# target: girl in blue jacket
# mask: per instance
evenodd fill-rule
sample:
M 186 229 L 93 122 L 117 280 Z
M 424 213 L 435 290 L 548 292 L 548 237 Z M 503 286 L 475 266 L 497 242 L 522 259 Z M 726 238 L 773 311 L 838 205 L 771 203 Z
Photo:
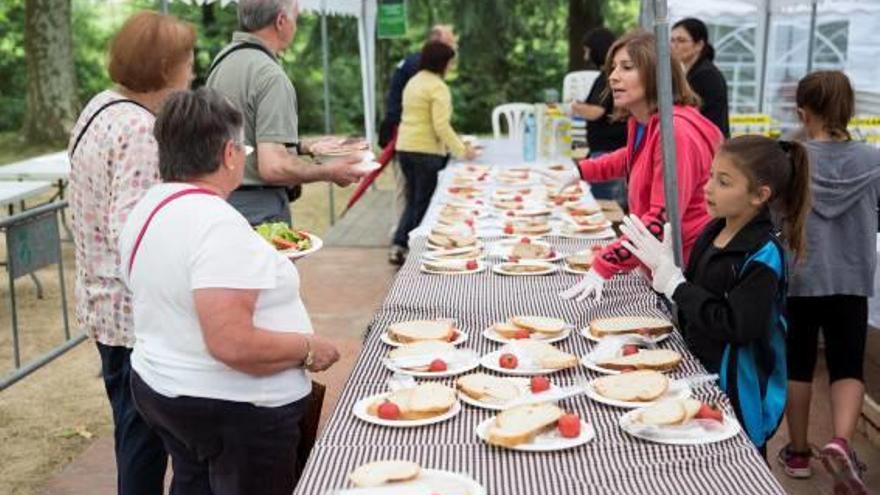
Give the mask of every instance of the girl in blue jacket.
M 793 251 L 796 259 L 803 255 L 804 225 L 810 202 L 810 174 L 806 151 L 800 144 L 751 135 L 734 138 L 722 145 L 712 164 L 710 178 L 705 187 L 708 211 L 713 217 L 696 242 L 685 272 L 675 265 L 668 225 L 642 225 L 637 218 L 625 218 L 623 232 L 631 241 L 624 245 L 652 271 L 652 286 L 676 304 L 679 327 L 689 347 L 708 371 L 720 374 L 720 386 L 730 399 L 737 417 L 754 445 L 766 456 L 766 442 L 776 431 L 784 413 L 786 397 L 786 323 L 783 313 L 787 280 L 784 244 Z

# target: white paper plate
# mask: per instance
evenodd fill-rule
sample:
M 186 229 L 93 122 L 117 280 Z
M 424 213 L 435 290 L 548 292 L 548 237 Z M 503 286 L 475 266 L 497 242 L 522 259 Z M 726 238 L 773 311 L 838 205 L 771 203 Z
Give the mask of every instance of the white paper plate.
M 724 421 L 720 428 L 702 431 L 699 436 L 689 436 L 684 438 L 668 437 L 659 437 L 642 433 L 633 423 L 633 419 L 639 412 L 639 408 L 628 412 L 620 417 L 619 426 L 627 433 L 637 438 L 657 443 L 676 445 L 700 445 L 714 443 L 726 440 L 735 436 L 740 432 L 741 428 L 736 418 L 724 413 Z
M 347 489 L 329 492 L 324 495 L 358 495 L 372 493 L 383 493 L 399 495 L 407 495 L 411 493 L 434 493 L 440 495 L 450 494 L 459 495 L 486 495 L 487 493 L 484 487 L 468 476 L 464 474 L 440 470 L 422 468 L 418 477 L 413 480 L 388 484 L 379 487 Z
M 564 263 L 562 267 L 562 271 L 572 274 L 579 275 L 583 275 L 587 274 L 589 270 L 584 271 L 572 268 L 571 266 L 566 263 Z
M 366 422 L 382 426 L 399 427 L 413 427 L 422 426 L 439 423 L 447 420 L 457 415 L 461 410 L 461 404 L 457 400 L 450 409 L 446 413 L 433 417 L 416 420 L 387 420 L 371 415 L 367 412 L 368 406 L 387 397 L 391 393 L 382 393 L 362 399 L 356 402 L 352 409 L 353 414 L 358 418 Z
M 430 250 L 447 250 L 452 248 L 445 247 L 436 245 L 427 240 L 426 243 L 426 247 Z M 478 239 L 476 239 L 474 244 L 464 247 L 479 249 L 483 247 L 483 243 Z
M 418 371 L 401 368 L 391 365 L 385 358 L 382 361 L 386 368 L 393 372 L 400 373 L 421 378 L 443 378 L 455 376 L 472 370 L 476 368 L 480 365 L 480 360 L 475 356 L 473 360 L 469 360 L 465 363 L 459 365 L 458 367 L 450 368 L 443 372 L 438 372 Z
M 481 333 L 484 337 L 495 342 L 505 344 L 516 341 L 516 339 L 508 339 L 498 334 L 492 327 L 488 327 Z M 567 328 L 557 335 L 550 338 L 533 338 L 529 340 L 539 341 L 549 343 L 559 342 L 569 337 L 572 329 Z M 531 334 L 535 335 L 536 333 Z
M 602 339 L 595 336 L 591 333 L 588 326 L 579 330 L 579 334 L 591 341 L 596 342 L 601 342 Z M 656 344 L 668 339 L 671 332 L 667 332 L 651 340 Z
M 527 376 L 551 374 L 560 371 L 564 371 L 564 369 L 538 368 L 528 368 L 530 369 L 520 368 L 512 369 L 502 368 L 499 364 L 499 359 L 502 353 L 501 351 L 496 351 L 485 355 L 478 361 L 480 365 L 490 370 L 503 374 L 515 376 Z
M 506 403 L 483 402 L 473 398 L 459 391 L 458 394 L 460 401 L 475 407 L 496 411 L 501 411 L 506 409 Z M 510 380 L 522 380 L 523 383 L 522 388 L 524 395 L 533 395 L 529 389 L 529 378 L 509 377 Z M 551 384 L 549 391 L 557 388 L 556 385 Z
M 429 269 L 422 264 L 420 267 L 421 272 L 428 274 L 449 276 L 466 275 L 480 273 L 486 270 L 487 265 L 484 261 L 477 260 L 478 268 L 474 270 L 457 272 L 453 272 L 437 271 Z
M 666 393 L 654 401 L 646 402 L 634 402 L 611 399 L 603 396 L 597 392 L 593 386 L 594 379 L 587 385 L 585 395 L 591 399 L 597 402 L 616 407 L 631 409 L 646 407 L 655 403 L 667 400 L 686 399 L 691 396 L 691 390 L 684 381 L 674 380 L 670 380 L 670 386 Z
M 314 234 L 310 233 L 305 233 L 311 241 L 312 245 L 309 249 L 301 251 L 295 250 L 287 250 L 279 251 L 279 253 L 285 256 L 289 259 L 294 260 L 300 259 L 309 255 L 319 250 L 323 247 L 323 242 L 321 238 Z
M 600 373 L 612 375 L 620 374 L 622 371 L 614 370 L 610 369 L 601 367 L 595 363 L 592 359 L 585 355 L 580 360 L 581 364 L 589 369 Z
M 504 267 L 509 265 L 518 264 L 513 262 L 505 262 L 497 264 L 492 267 L 493 272 L 500 275 L 511 276 L 540 276 L 552 274 L 558 271 L 558 266 L 552 264 L 552 263 L 541 261 L 530 260 L 528 261 L 520 262 L 520 264 L 525 264 L 539 266 L 544 268 L 544 270 L 540 272 L 518 273 L 511 273 L 504 270 Z
M 592 426 L 581 419 L 581 433 L 579 437 L 575 438 L 565 438 L 558 434 L 556 428 L 547 433 L 541 434 L 531 443 L 518 445 L 510 449 L 513 450 L 531 452 L 546 452 L 569 449 L 583 445 L 589 442 L 595 438 L 595 431 Z M 478 437 L 482 440 L 488 443 L 488 430 L 496 418 L 492 417 L 478 424 L 475 430 Z
M 392 339 L 390 335 L 386 332 L 383 332 L 380 337 L 381 341 L 386 344 L 395 347 L 399 347 L 405 344 Z M 456 346 L 461 344 L 468 340 L 468 335 L 466 332 L 458 331 L 458 336 L 455 340 L 450 343 Z

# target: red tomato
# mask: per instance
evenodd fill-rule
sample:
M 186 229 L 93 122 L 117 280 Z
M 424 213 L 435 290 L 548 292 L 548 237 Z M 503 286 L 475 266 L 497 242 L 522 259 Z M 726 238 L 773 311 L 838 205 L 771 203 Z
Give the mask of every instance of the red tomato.
M 531 239 L 528 237 L 522 237 L 519 242 L 523 244 L 529 244 L 531 243 Z
M 580 436 L 581 426 L 580 418 L 576 414 L 570 413 L 566 413 L 557 422 L 558 429 L 561 435 L 566 438 L 576 438 Z
M 518 365 L 518 361 L 515 355 L 509 353 L 505 353 L 500 356 L 499 361 L 499 366 L 506 369 L 515 369 Z
M 384 401 L 378 408 L 378 414 L 379 418 L 387 420 L 397 420 L 400 416 L 400 410 L 398 406 L 394 403 L 389 401 Z
M 297 243 L 290 241 L 286 240 L 279 237 L 273 237 L 272 242 L 276 248 L 281 250 L 292 249 L 298 249 Z
M 512 199 L 516 202 L 522 202 L 523 200 L 522 196 L 518 195 L 517 195 Z
M 515 333 L 513 337 L 515 339 L 529 339 L 531 335 L 531 333 L 526 329 L 520 329 L 515 332 Z
M 506 225 L 504 228 L 504 233 L 510 235 L 514 233 L 514 227 L 511 225 Z
M 435 359 L 430 363 L 428 371 L 433 372 L 442 372 L 447 370 L 447 364 L 441 359 Z
M 449 343 L 450 342 L 453 342 L 458 339 L 459 335 L 460 335 L 458 331 L 453 331 L 448 338 Z
M 551 384 L 548 378 L 544 376 L 533 376 L 530 381 L 530 388 L 533 393 L 537 393 L 549 390 Z
M 477 260 L 471 260 L 467 261 L 465 266 L 467 270 L 476 270 L 479 266 Z
M 510 210 L 508 210 L 505 216 L 512 217 L 515 215 L 514 211 Z
M 719 409 L 711 405 L 704 403 L 702 403 L 700 408 L 695 416 L 696 418 L 701 419 L 707 419 L 714 420 L 719 422 L 723 422 L 723 412 Z
M 639 348 L 637 345 L 633 344 L 627 344 L 622 347 L 622 352 L 623 356 L 626 356 L 638 353 L 639 352 Z

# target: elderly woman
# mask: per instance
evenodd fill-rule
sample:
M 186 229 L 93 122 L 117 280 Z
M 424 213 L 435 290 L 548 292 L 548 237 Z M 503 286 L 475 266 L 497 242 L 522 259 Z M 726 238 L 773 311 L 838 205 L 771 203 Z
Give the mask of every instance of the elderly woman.
M 171 92 L 187 88 L 192 78 L 193 49 L 196 38 L 195 28 L 172 17 L 151 12 L 140 12 L 127 20 L 111 42 L 109 53 L 109 75 L 115 86 L 96 95 L 86 106 L 73 129 L 68 150 L 71 162 L 70 197 L 76 265 L 76 316 L 78 323 L 96 342 L 102 363 L 102 373 L 114 418 L 118 494 L 161 494 L 168 458 L 160 439 L 141 419 L 132 402 L 129 384 L 129 357 L 134 338 L 130 295 L 117 274 L 120 259 L 116 248 L 119 233 L 131 209 L 149 187 L 158 181 L 158 149 L 152 134 L 154 115 Z
M 136 342 L 132 356 L 132 391 L 138 410 L 161 437 L 173 461 L 172 493 L 201 494 L 290 494 L 295 485 L 294 469 L 296 448 L 300 439 L 299 423 L 308 405 L 311 383 L 306 370 L 319 371 L 329 367 L 340 357 L 334 346 L 313 334 L 309 317 L 299 294 L 299 277 L 295 266 L 252 230 L 246 219 L 225 200 L 241 184 L 247 151 L 243 141 L 242 115 L 224 97 L 209 89 L 174 94 L 160 112 L 153 132 L 159 146 L 161 184 L 154 185 L 133 209 L 120 235 L 121 271 L 133 295 L 133 311 Z
M 460 158 L 473 159 L 476 155 L 474 150 L 462 142 L 451 125 L 452 105 L 450 92 L 444 78 L 455 56 L 455 50 L 445 42 L 435 40 L 424 43 L 420 58 L 420 70 L 407 84 L 403 92 L 402 115 L 396 143 L 396 150 L 405 179 L 405 191 L 406 205 L 395 233 L 389 259 L 392 264 L 400 264 L 404 261 L 408 247 L 408 234 L 420 224 L 426 212 L 437 183 L 438 172 L 445 167 L 450 152 Z

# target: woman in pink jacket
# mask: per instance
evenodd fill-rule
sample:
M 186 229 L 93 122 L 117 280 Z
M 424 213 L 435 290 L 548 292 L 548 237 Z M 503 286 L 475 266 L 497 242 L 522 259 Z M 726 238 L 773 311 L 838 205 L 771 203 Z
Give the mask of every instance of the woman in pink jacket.
M 598 158 L 582 160 L 578 167 L 558 179 L 569 184 L 579 181 L 600 182 L 623 177 L 627 179 L 630 214 L 637 215 L 653 234 L 660 238 L 667 220 L 663 180 L 663 166 L 655 73 L 657 61 L 654 36 L 643 31 L 634 31 L 619 39 L 610 49 L 605 69 L 609 76 L 609 87 L 612 93 L 617 117 L 628 118 L 626 147 Z M 699 98 L 689 86 L 679 63 L 673 59 L 671 66 L 674 104 L 673 120 L 677 157 L 676 161 L 679 210 L 681 215 L 684 258 L 685 264 L 696 239 L 710 219 L 702 189 L 709 176 L 709 169 L 716 150 L 723 138 L 719 129 L 699 113 Z M 621 238 L 600 251 L 590 272 L 576 285 L 561 294 L 566 299 L 577 297 L 578 302 L 592 296 L 599 301 L 606 280 L 618 273 L 628 272 L 640 266 L 640 261 L 621 245 Z

